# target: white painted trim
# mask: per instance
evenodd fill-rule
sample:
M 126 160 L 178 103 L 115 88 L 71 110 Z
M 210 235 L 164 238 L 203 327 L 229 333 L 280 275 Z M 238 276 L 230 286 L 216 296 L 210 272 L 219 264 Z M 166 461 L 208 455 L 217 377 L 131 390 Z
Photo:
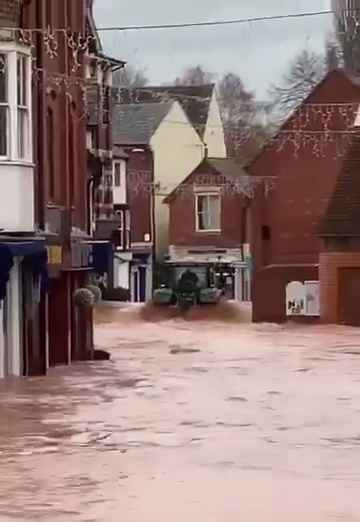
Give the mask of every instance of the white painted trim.
M 0 53 L 7 53 L 13 51 L 19 52 L 23 54 L 25 54 L 30 57 L 31 55 L 31 48 L 28 46 L 20 43 L 16 41 L 0 41 Z
M 32 82 L 31 84 L 32 76 L 32 67 L 31 60 L 28 60 L 28 69 L 27 73 L 28 77 L 27 93 L 28 113 L 28 122 L 27 141 L 28 139 L 27 146 L 27 155 L 26 159 L 33 164 L 34 159 L 33 156 L 33 124 L 32 101 Z
M 148 302 L 152 300 L 153 296 L 153 266 L 152 261 L 150 261 L 147 267 L 146 272 L 146 292 L 145 301 Z
M 8 160 L 0 159 L 0 165 L 8 166 L 10 162 L 12 166 L 22 166 L 34 168 L 35 166 L 36 165 L 32 162 L 24 160 L 26 161 L 22 161 L 20 160 L 12 161 Z M 2 157 L 0 157 L 0 158 L 4 158 Z
M 32 124 L 32 88 L 31 79 L 32 75 L 31 56 L 31 51 L 29 47 L 15 42 L 0 42 L 0 53 L 7 55 L 8 102 L 8 142 L 7 144 L 8 148 L 7 155 L 0 157 L 1 162 L 15 162 L 21 164 L 26 164 L 33 163 L 33 147 Z M 17 83 L 17 59 L 20 54 L 26 57 L 27 61 L 27 126 L 25 138 L 25 158 L 19 158 L 18 141 L 19 132 L 18 123 Z
M 126 160 L 122 159 L 114 159 L 112 165 L 112 172 L 113 194 L 113 204 L 127 204 L 127 164 Z M 116 174 L 116 167 L 118 166 L 120 170 L 120 184 L 115 184 Z
M 198 185 L 194 184 L 193 189 L 194 193 L 201 195 L 214 195 L 221 194 L 221 187 L 215 185 L 213 186 L 210 185 L 205 187 L 205 189 L 203 185 Z
M 14 258 L 14 265 L 11 270 L 9 276 L 9 281 L 7 287 L 7 295 L 5 300 L 1 304 L 0 323 L 0 378 L 10 376 L 14 376 L 18 377 L 22 376 L 23 369 L 22 336 L 22 304 L 21 300 L 22 296 L 21 281 L 21 266 L 22 258 Z M 6 338 L 4 330 L 4 311 L 6 305 Z
M 21 334 L 22 326 L 22 309 L 20 299 L 22 291 L 21 286 L 21 258 L 14 258 L 14 265 L 10 273 L 8 289 L 8 356 L 9 374 L 13 376 L 22 376 L 22 338 Z
M 199 226 L 198 203 L 198 198 L 200 197 L 209 196 L 213 197 L 214 196 L 218 196 L 219 200 L 219 204 L 220 224 L 221 226 L 222 208 L 222 200 L 220 192 L 220 188 L 218 192 L 209 192 L 208 190 L 200 192 L 195 192 L 195 229 L 197 233 L 206 234 L 220 234 L 222 230 L 220 225 L 220 229 L 200 229 Z
M 8 53 L 8 93 L 9 115 L 9 130 L 8 157 L 12 160 L 18 160 L 18 155 L 17 151 L 18 145 L 18 135 L 17 131 L 18 127 L 17 108 L 17 54 L 16 50 L 13 50 Z

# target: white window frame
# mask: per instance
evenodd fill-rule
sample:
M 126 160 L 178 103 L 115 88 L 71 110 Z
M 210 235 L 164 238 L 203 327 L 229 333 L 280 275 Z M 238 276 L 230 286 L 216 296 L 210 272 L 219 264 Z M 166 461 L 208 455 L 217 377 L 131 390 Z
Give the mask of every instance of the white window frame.
M 113 187 L 117 189 L 120 189 L 123 185 L 124 181 L 123 176 L 122 161 L 120 160 L 114 160 L 113 163 Z M 119 184 L 116 184 L 116 170 L 117 166 L 119 170 L 120 182 Z
M 4 59 L 4 63 L 0 64 L 1 70 L 0 74 L 5 74 L 7 79 L 5 86 L 6 96 L 6 100 L 2 102 L 0 100 L 0 107 L 5 108 L 6 110 L 6 124 L 5 128 L 6 140 L 6 149 L 7 149 L 5 154 L 0 154 L 0 159 L 7 159 L 9 151 L 9 112 L 10 114 L 9 107 L 9 90 L 8 67 L 8 55 L 0 50 L 0 54 Z
M 5 55 L 7 60 L 7 88 L 8 90 L 7 103 L 1 106 L 8 105 L 7 132 L 7 150 L 6 155 L 0 156 L 0 161 L 32 164 L 33 160 L 32 139 L 32 94 L 31 77 L 32 73 L 31 64 L 31 55 L 29 47 L 13 42 L 0 42 L 0 54 Z M 18 56 L 24 57 L 26 70 L 26 94 L 25 103 L 19 104 L 18 95 Z M 24 154 L 21 154 L 19 125 L 20 121 L 19 116 L 20 111 L 26 112 L 24 128 Z
M 220 190 L 211 190 L 203 192 L 205 191 L 197 192 L 196 190 L 195 197 L 195 211 L 196 217 L 195 215 L 196 225 L 196 231 L 200 233 L 221 233 L 221 228 L 222 206 L 221 195 Z M 199 215 L 199 197 L 217 197 L 219 200 L 219 224 L 220 224 L 219 228 L 213 229 L 206 229 L 200 228 Z
M 125 159 L 118 158 L 113 160 L 112 165 L 112 177 L 114 200 L 114 204 L 126 204 L 127 200 L 127 163 Z M 115 184 L 116 178 L 115 173 L 117 168 L 119 168 L 120 174 L 120 185 Z
M 17 53 L 17 80 L 18 84 L 17 97 L 17 113 L 18 133 L 17 131 L 18 139 L 18 155 L 19 159 L 27 159 L 28 154 L 29 124 L 28 126 L 29 116 L 29 101 L 28 92 L 29 86 L 28 77 L 29 73 L 27 65 L 28 65 L 28 57 L 22 53 Z M 22 122 L 24 124 L 21 126 L 20 113 L 24 119 Z M 18 66 L 21 59 L 21 63 L 20 70 Z

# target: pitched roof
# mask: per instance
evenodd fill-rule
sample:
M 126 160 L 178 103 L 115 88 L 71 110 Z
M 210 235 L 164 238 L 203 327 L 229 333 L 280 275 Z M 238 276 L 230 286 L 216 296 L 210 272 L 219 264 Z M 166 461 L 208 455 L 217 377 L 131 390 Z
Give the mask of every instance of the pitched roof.
M 320 229 L 320 235 L 324 237 L 349 237 L 360 236 L 360 131 L 353 135 L 351 144 L 348 152 L 344 160 L 342 168 L 338 177 L 334 192 L 327 211 Z
M 148 145 L 153 135 L 162 121 L 169 112 L 174 102 L 164 102 L 162 103 L 130 104 L 126 105 L 117 105 L 114 111 L 113 122 L 113 143 L 117 145 Z
M 330 71 L 329 71 L 311 91 L 308 95 L 289 115 L 277 130 L 274 135 L 270 137 L 268 141 L 266 141 L 259 151 L 245 166 L 246 170 L 249 170 L 250 174 L 252 168 L 262 155 L 264 153 L 275 144 L 277 148 L 276 140 L 281 134 L 283 132 L 287 130 L 292 120 L 299 110 L 307 104 L 312 103 L 313 99 L 324 85 L 327 83 L 330 78 L 336 77 L 344 79 L 350 84 L 356 86 L 360 86 L 359 79 L 346 73 L 343 69 L 335 69 Z M 341 96 L 342 90 L 338 88 L 339 98 L 339 103 Z
M 136 91 L 136 99 L 141 103 L 159 103 L 168 98 L 179 102 L 184 110 L 191 123 L 196 129 L 201 138 L 204 136 L 205 129 L 208 118 L 211 100 L 215 89 L 215 84 L 206 84 L 197 86 L 159 86 L 143 87 Z
M 206 158 L 164 199 L 164 203 L 169 203 L 174 197 L 179 189 L 179 187 L 186 184 L 194 173 L 199 167 L 204 167 L 209 166 L 214 170 L 220 175 L 224 177 L 231 182 L 235 182 L 241 179 L 251 179 L 250 177 L 244 169 L 242 164 L 238 158 Z
M 248 177 L 248 175 L 244 169 L 243 165 L 239 159 L 235 158 L 209 158 L 205 161 L 210 165 L 220 174 L 222 174 L 226 179 L 233 180 L 240 179 L 238 178 L 244 176 Z

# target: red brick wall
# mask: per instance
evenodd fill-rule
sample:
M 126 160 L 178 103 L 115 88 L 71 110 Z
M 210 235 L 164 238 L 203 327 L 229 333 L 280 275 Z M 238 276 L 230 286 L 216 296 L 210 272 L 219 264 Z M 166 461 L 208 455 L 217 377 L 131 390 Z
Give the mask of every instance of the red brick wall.
M 221 248 L 234 248 L 239 247 L 246 238 L 246 212 L 247 204 L 244 197 L 236 193 L 223 193 L 221 200 L 221 233 L 214 233 L 198 232 L 196 229 L 196 196 L 192 188 L 192 184 L 199 185 L 203 184 L 205 177 L 211 177 L 211 186 L 221 186 L 224 182 L 223 178 L 214 170 L 207 166 L 201 165 L 192 175 L 180 189 L 178 193 L 169 201 L 170 218 L 169 241 L 171 245 L 180 246 L 213 246 Z M 204 185 L 204 190 L 206 193 L 206 185 Z
M 21 3 L 17 0 L 0 0 L 0 25 L 3 27 L 20 27 L 20 23 Z
M 254 263 L 254 319 L 258 321 L 284 318 L 282 300 L 279 296 L 283 294 L 289 275 L 291 280 L 316 279 L 315 275 L 310 276 L 297 265 L 319 264 L 319 254 L 322 249 L 322 242 L 319 236 L 319 227 L 330 201 L 342 163 L 343 158 L 336 155 L 336 144 L 328 145 L 323 155 L 315 156 L 312 144 L 305 147 L 301 146 L 296 156 L 292 144 L 287 144 L 282 148 L 277 143 L 267 146 L 250 167 L 251 174 L 259 176 L 274 176 L 275 186 L 266 197 L 263 187 L 258 188 L 257 195 L 251 206 L 251 247 Z M 358 102 L 360 95 L 360 89 L 340 73 L 334 71 L 313 93 L 306 103 L 345 103 Z M 312 114 L 306 129 L 324 132 L 324 124 Z M 334 117 L 330 128 L 339 130 L 344 129 L 344 122 L 342 118 Z M 267 266 L 280 264 L 292 267 L 263 270 Z M 268 227 L 271 239 L 263 239 L 263 227 Z M 284 128 L 290 130 L 294 120 L 290 120 Z
M 65 207 L 72 212 L 72 225 L 86 231 L 87 220 L 87 173 L 85 105 L 81 89 L 75 82 L 85 78 L 83 59 L 80 53 L 81 66 L 73 71 L 74 62 L 73 55 L 68 47 L 59 36 L 57 56 L 51 58 L 44 48 L 42 35 L 34 36 L 34 45 L 38 64 L 44 71 L 34 85 L 34 157 L 36 165 L 37 191 L 37 221 L 43 226 L 45 207 L 51 202 Z M 65 1 L 52 0 L 50 11 L 46 8 L 50 5 L 43 0 L 31 0 L 24 9 L 23 19 L 25 28 L 47 27 L 51 14 L 51 27 L 68 27 L 71 31 L 85 30 L 85 0 Z M 54 169 L 50 168 L 50 153 L 48 143 L 48 108 L 53 111 L 54 127 L 53 151 L 54 157 Z M 52 79 L 61 75 L 67 76 L 67 82 L 58 88 Z M 54 186 L 53 195 L 50 186 Z M 71 131 L 73 136 L 70 144 Z
M 305 267 L 298 266 L 278 267 L 269 266 L 258 271 L 253 279 L 253 287 L 252 291 L 253 305 L 253 322 L 271 322 L 280 323 L 286 321 L 286 285 L 292 281 L 297 281 L 301 282 L 317 280 L 319 275 L 317 267 L 313 266 Z
M 320 265 L 319 269 L 320 281 L 320 296 L 321 316 L 323 321 L 330 323 L 339 323 L 339 270 L 343 268 L 360 268 L 360 252 L 324 252 L 320 254 Z M 354 306 L 358 306 L 358 304 L 354 302 Z
M 296 157 L 293 147 L 289 144 L 279 151 L 277 143 L 265 149 L 251 167 L 251 173 L 258 176 L 274 176 L 276 186 L 261 203 L 261 207 L 254 205 L 254 218 L 255 228 L 252 233 L 254 240 L 253 252 L 261 264 L 290 263 L 317 263 L 321 244 L 318 234 L 318 228 L 328 206 L 343 159 L 336 156 L 335 146 L 329 146 L 326 150 L 324 156 L 318 157 L 314 154 L 312 145 L 301 147 Z M 315 103 L 356 102 L 360 95 L 360 90 L 341 74 L 334 72 L 314 93 L 308 102 Z M 269 226 L 271 233 L 271 240 L 259 244 L 262 226 Z M 336 122 L 336 128 L 343 129 L 343 120 Z M 317 130 L 319 122 L 309 128 Z M 260 223 L 258 213 L 262 214 Z
M 153 194 L 152 190 L 153 172 L 153 156 L 151 151 L 137 147 L 125 147 L 125 151 L 129 157 L 128 163 L 127 174 L 128 203 L 130 207 L 131 217 L 131 242 L 144 242 L 144 238 L 145 234 L 150 234 L 151 241 L 154 241 L 153 232 Z

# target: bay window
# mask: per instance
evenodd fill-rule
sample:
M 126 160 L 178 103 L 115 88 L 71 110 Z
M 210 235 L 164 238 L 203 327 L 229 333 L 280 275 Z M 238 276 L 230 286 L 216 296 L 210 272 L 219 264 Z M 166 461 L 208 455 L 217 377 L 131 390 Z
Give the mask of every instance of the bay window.
M 114 185 L 116 188 L 121 187 L 122 183 L 122 179 L 121 181 L 122 176 L 121 167 L 121 163 L 117 161 L 115 162 L 114 163 Z
M 17 103 L 18 143 L 18 157 L 22 159 L 26 158 L 27 152 L 28 126 L 28 109 L 29 111 L 28 102 L 28 80 L 27 82 L 28 73 L 27 69 L 28 65 L 28 59 L 25 55 L 19 54 L 17 56 Z
M 200 193 L 196 195 L 196 227 L 197 231 L 220 232 L 221 228 L 221 212 L 220 193 Z
M 0 159 L 11 161 L 32 161 L 31 138 L 31 123 L 30 119 L 31 111 L 31 58 L 26 48 L 22 48 L 21 53 L 15 43 L 11 42 L 0 42 Z
M 8 97 L 8 77 L 7 56 L 4 54 L 0 54 L 0 157 L 5 157 L 7 156 L 9 136 L 8 121 L 9 108 Z

